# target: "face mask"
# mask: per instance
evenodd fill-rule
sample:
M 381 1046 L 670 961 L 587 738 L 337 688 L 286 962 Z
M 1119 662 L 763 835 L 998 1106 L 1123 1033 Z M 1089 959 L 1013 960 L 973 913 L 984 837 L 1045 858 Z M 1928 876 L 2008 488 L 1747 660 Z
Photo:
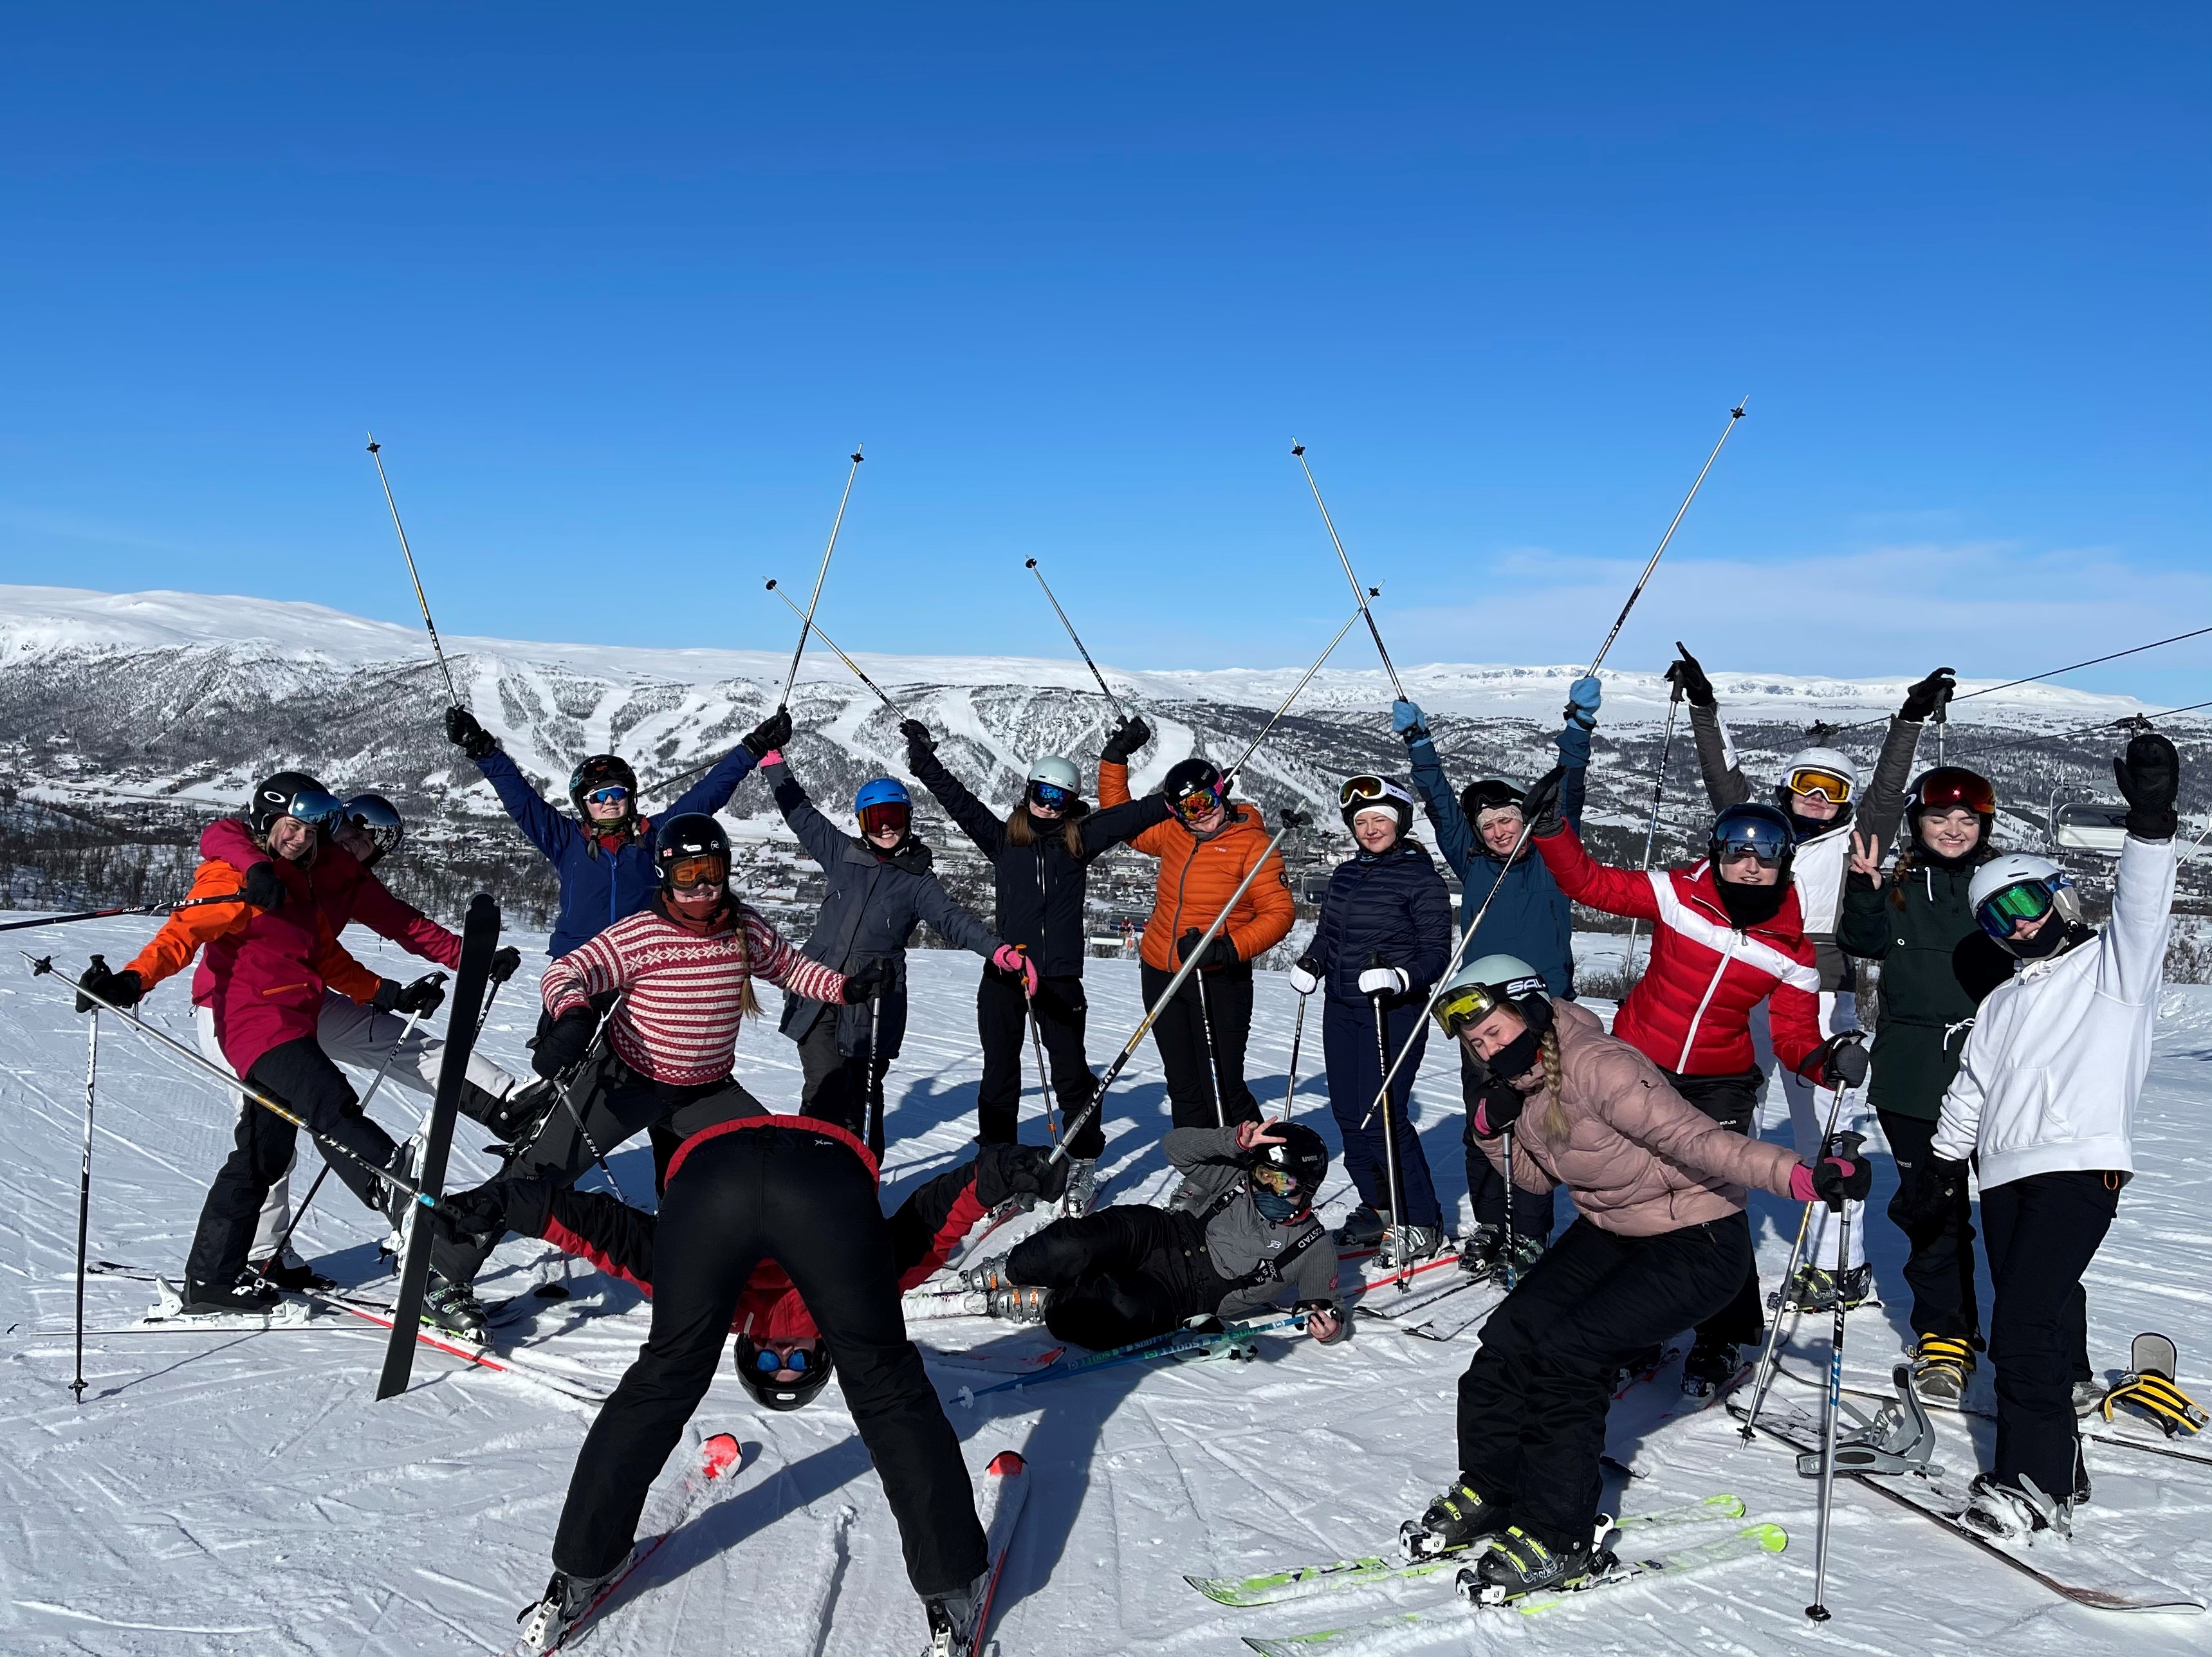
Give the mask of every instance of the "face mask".
M 1272 1223 L 1279 1224 L 1288 1222 L 1299 1211 L 1300 1205 L 1291 1197 L 1255 1187 L 1252 1193 L 1255 1207 L 1262 1217 Z
M 1502 1081 L 1510 1082 L 1527 1073 L 1539 1064 L 1541 1047 L 1541 1032 L 1533 1028 L 1525 1029 L 1486 1061 L 1491 1075 Z
M 1733 883 L 1716 876 L 1716 883 L 1723 907 L 1735 928 L 1743 929 L 1771 920 L 1779 911 L 1789 889 L 1787 880 L 1778 880 L 1771 885 L 1758 886 Z

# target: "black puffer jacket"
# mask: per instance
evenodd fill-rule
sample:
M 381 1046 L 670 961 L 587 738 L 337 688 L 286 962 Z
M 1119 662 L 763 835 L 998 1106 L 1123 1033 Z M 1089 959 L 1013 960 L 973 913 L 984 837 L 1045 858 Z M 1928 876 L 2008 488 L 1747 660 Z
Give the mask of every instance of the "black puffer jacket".
M 1423 999 L 1448 965 L 1453 946 L 1453 921 L 1449 892 L 1427 850 L 1417 842 L 1405 840 L 1378 856 L 1358 855 L 1338 866 L 1326 891 L 1317 930 L 1308 954 L 1320 961 L 1328 998 L 1365 1011 L 1370 1001 L 1357 986 L 1359 974 L 1379 957 L 1381 965 L 1404 968 L 1412 980 L 1409 989 L 1387 1004 Z

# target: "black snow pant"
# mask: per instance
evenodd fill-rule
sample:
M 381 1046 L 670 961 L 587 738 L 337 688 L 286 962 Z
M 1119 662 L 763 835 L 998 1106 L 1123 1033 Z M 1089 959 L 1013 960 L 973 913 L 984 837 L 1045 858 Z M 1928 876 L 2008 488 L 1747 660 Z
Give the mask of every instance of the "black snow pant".
M 1087 1216 L 1059 1219 L 1017 1246 L 1007 1259 L 1008 1276 L 1018 1284 L 1046 1286 L 1056 1291 L 1048 1308 L 1047 1325 L 1056 1338 L 1097 1351 L 1167 1332 L 1194 1315 L 1213 1313 L 1237 1285 L 1217 1272 L 1205 1246 L 1204 1228 L 1195 1215 L 1143 1205 L 1113 1205 Z
M 1484 1324 L 1480 1350 L 1459 1383 L 1458 1435 L 1462 1476 L 1486 1501 L 1504 1503 L 1514 1521 L 1555 1548 L 1588 1539 L 1600 1505 L 1606 1423 L 1615 1369 L 1620 1360 L 1711 1315 L 1740 1290 L 1750 1250 L 1748 1230 L 1734 1217 L 1648 1236 L 1620 1236 L 1581 1218 L 1571 1225 Z
M 1981 1191 L 1982 1216 L 1995 1293 L 1988 1353 L 1994 1365 L 1998 1420 L 1992 1472 L 1999 1483 L 2019 1490 L 2029 1478 L 2046 1496 L 2064 1500 L 2073 1496 L 2081 1466 L 2077 1421 L 2071 1403 L 2072 1383 L 2094 1378 L 2087 1357 L 2085 1272 L 2114 1217 L 2125 1173 L 2068 1170 L 2034 1174 Z
M 1247 963 L 1211 971 L 1193 972 L 1153 1024 L 1152 1031 L 1165 1075 L 1174 1127 L 1211 1127 L 1261 1119 L 1261 1108 L 1244 1079 L 1244 1065 L 1254 1005 L 1252 968 Z M 1144 963 L 1139 975 L 1146 1007 L 1157 1004 L 1175 974 Z
M 1735 1296 L 1696 1324 L 1695 1337 L 1699 1343 L 1745 1346 L 1760 1344 L 1765 1335 L 1765 1310 L 1747 1211 L 1729 1221 L 1716 1223 L 1741 1228 L 1744 1244 L 1744 1279 Z M 1686 1101 L 1730 1130 L 1753 1137 L 1763 1073 L 1755 1067 L 1741 1072 L 1691 1077 L 1663 1071 L 1671 1085 Z
M 890 1236 L 870 1171 L 847 1145 L 798 1129 L 740 1128 L 694 1145 L 671 1180 L 656 1224 L 653 1293 L 649 1338 L 593 1423 L 577 1460 L 553 1547 L 556 1569 L 591 1578 L 611 1570 L 629 1552 L 646 1496 L 709 1387 L 742 1292 L 757 1265 L 774 1258 L 792 1278 L 832 1357 L 834 1371 L 899 1527 L 909 1582 L 924 1597 L 966 1587 L 985 1567 L 985 1545 L 959 1443 L 903 1326 Z
M 1468 1109 L 1468 1126 L 1464 1134 L 1466 1176 L 1475 1224 L 1504 1229 L 1508 1222 L 1507 1181 L 1481 1150 L 1471 1126 L 1481 1085 L 1463 1045 L 1461 1050 L 1463 1099 Z M 1514 1235 L 1541 1243 L 1548 1241 L 1554 1223 L 1554 1193 L 1550 1191 L 1535 1192 L 1515 1185 L 1512 1189 L 1510 1219 Z
M 872 1056 L 866 1051 L 848 1057 L 840 1049 L 835 1009 L 818 1016 L 798 1045 L 803 1077 L 800 1111 L 805 1114 L 836 1123 L 863 1139 L 866 1138 L 871 1082 L 879 1086 L 889 1068 L 891 1055 Z
M 234 1149 L 216 1174 L 207 1194 L 186 1263 L 186 1277 L 191 1284 L 216 1290 L 231 1285 L 246 1268 L 258 1217 L 271 1185 L 290 1167 L 298 1129 L 264 1107 L 248 1102 L 235 1124 Z M 383 1185 L 356 1156 L 378 1169 L 390 1167 L 396 1147 L 391 1138 L 362 1114 L 351 1086 L 312 1034 L 274 1047 L 255 1061 L 244 1078 L 251 1086 L 296 1113 L 314 1130 L 356 1156 L 328 1151 L 327 1161 L 338 1179 L 371 1209 L 382 1211 Z
M 1032 1047 L 1028 1023 L 1030 1003 L 1018 976 L 987 968 L 978 985 L 977 1020 L 984 1065 L 978 1095 L 978 1144 L 1018 1143 L 1019 1107 Z M 1033 1005 L 1047 1054 L 1063 1127 L 1080 1113 L 1095 1094 L 1097 1081 L 1089 1067 L 1084 1045 L 1087 1002 L 1079 976 L 1053 976 L 1042 978 Z M 1095 1114 L 1069 1143 L 1070 1156 L 1096 1159 L 1104 1149 L 1103 1126 Z
M 1364 1205 L 1380 1214 L 1395 1207 L 1389 1186 L 1389 1153 L 1382 1113 L 1374 1108 L 1384 1071 L 1372 1000 L 1357 1006 L 1331 999 L 1324 1002 L 1322 1021 L 1323 1051 L 1332 1112 L 1340 1131 L 1346 1168 Z M 1383 1011 L 1390 1056 L 1395 1061 L 1409 1041 L 1414 1049 L 1399 1065 L 1390 1089 L 1391 1140 L 1395 1144 L 1405 1214 L 1395 1217 L 1400 1223 L 1443 1229 L 1443 1216 L 1423 1146 L 1410 1119 L 1411 1092 L 1425 1051 L 1427 1027 L 1420 1001 L 1409 1001 Z
M 1966 1340 L 1978 1347 L 1983 1344 L 1975 1278 L 1972 1196 L 1961 1180 L 1950 1212 L 1933 1224 L 1904 1231 L 1910 1250 L 1903 1272 L 1914 1296 L 1909 1324 L 1917 1335 L 1935 1335 Z M 1937 1121 L 1884 1110 L 1877 1114 L 1903 1184 L 1929 1159 Z

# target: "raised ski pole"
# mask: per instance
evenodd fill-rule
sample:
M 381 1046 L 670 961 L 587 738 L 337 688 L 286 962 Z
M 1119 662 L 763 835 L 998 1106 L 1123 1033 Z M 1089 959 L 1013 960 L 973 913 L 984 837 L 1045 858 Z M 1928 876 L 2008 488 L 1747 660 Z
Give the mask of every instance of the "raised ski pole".
M 1364 607 L 1346 620 L 1321 653 L 1294 685 L 1290 692 L 1233 765 L 1223 772 L 1223 787 L 1241 774 L 1243 768 L 1270 733 L 1285 716 L 1297 696 L 1319 671 L 1351 628 L 1364 612 Z
M 1406 700 L 1405 693 L 1366 601 L 1373 590 L 1364 588 L 1354 572 L 1307 461 L 1305 446 L 1293 440 L 1291 452 L 1299 462 L 1347 579 L 1398 699 Z
M 1813 1602 L 1806 1607 L 1807 1617 L 1819 1624 L 1831 1619 L 1824 1601 L 1832 1529 L 1832 1513 L 1847 1314 L 1845 1300 L 1840 1291 L 1836 1296 L 1823 1434 L 1823 1448 L 1819 1498 L 1819 1524 L 1816 1544 L 1816 1575 Z M 1820 1155 L 1825 1157 L 1832 1153 L 1854 1161 L 1858 1156 L 1864 1136 L 1847 1132 L 1820 1145 Z M 1849 1203 L 1839 1196 L 1834 1202 L 1839 1229 L 1838 1260 L 1848 1258 Z
M 369 434 L 367 448 L 375 465 L 435 656 L 447 683 L 451 706 L 462 707 L 448 664 L 443 655 L 442 649 L 389 483 L 380 459 L 380 445 Z
M 865 458 L 858 446 L 850 457 L 851 465 L 817 575 L 782 694 L 777 707 L 787 707 L 818 602 L 858 468 Z
M 88 1219 L 96 1070 L 99 1037 L 98 1010 L 89 1015 L 83 1139 L 81 1166 L 80 1199 L 77 1235 L 76 1292 L 76 1369 L 70 1387 L 76 1403 L 81 1405 L 88 1383 L 83 1375 L 84 1301 L 88 1255 Z
M 1025 566 L 1036 577 L 1085 664 L 1118 718 L 1126 721 L 1127 713 L 1111 690 L 1043 576 L 1036 559 L 1032 557 L 1025 560 Z
M 1406 1252 L 1403 1244 L 1406 1219 L 1398 1150 L 1395 1136 L 1395 1124 L 1386 1085 L 1381 1102 L 1382 1125 L 1386 1157 L 1386 1174 L 1391 1208 L 1391 1223 L 1384 1235 L 1393 1257 L 1391 1264 L 1396 1268 L 1395 1288 L 1401 1294 L 1408 1291 Z M 1387 1037 L 1387 1023 L 1381 991 L 1370 996 L 1373 1009 L 1378 1051 L 1378 1068 L 1388 1073 L 1393 1070 Z M 1370 957 L 1370 965 L 1378 964 L 1377 959 Z
M 1584 677 L 1594 677 L 1618 636 L 1711 468 L 1740 420 L 1745 416 L 1747 396 L 1731 410 L 1728 423 L 1651 556 Z
M 1647 873 L 1651 866 L 1671 746 L 1671 738 L 1684 693 L 1679 682 L 1673 685 L 1663 731 L 1662 750 L 1655 774 L 1645 845 L 1639 866 L 1640 871 Z M 1640 918 L 1632 918 L 1623 973 L 1624 994 L 1633 979 L 1635 951 Z
M 326 1154 L 341 1155 L 433 1212 L 445 1212 L 438 1199 L 425 1195 L 420 1187 L 392 1170 L 373 1162 L 319 1132 L 295 1113 L 208 1059 L 199 1053 L 92 990 L 77 984 L 69 987 L 69 995 L 81 996 L 124 1019 L 131 1027 L 216 1080 L 225 1091 L 235 1090 L 302 1131 Z M 36 957 L 21 950 L 35 976 L 53 973 L 51 957 Z
M 1054 1149 L 1050 1160 L 1056 1162 L 1066 1158 L 1073 1138 L 1094 1115 L 1101 1112 L 1105 1094 L 1136 1052 L 1143 1038 L 1168 1006 L 1239 902 L 1286 836 L 1310 822 L 1305 815 L 1286 809 L 1279 828 L 1201 937 L 1199 946 L 1186 957 L 1166 987 L 1145 1014 L 1092 1092 L 1091 1100 L 1067 1126 L 1060 1144 Z
M 1283 1120 L 1289 1120 L 1293 1114 L 1297 1068 L 1308 997 L 1302 995 L 1298 997 L 1290 1058 L 1284 1108 L 1282 1114 Z
M 832 651 L 842 664 L 895 714 L 904 719 L 904 712 L 829 635 L 780 588 L 775 578 L 766 580 L 766 589 L 775 593 L 796 616 L 800 616 L 814 636 Z

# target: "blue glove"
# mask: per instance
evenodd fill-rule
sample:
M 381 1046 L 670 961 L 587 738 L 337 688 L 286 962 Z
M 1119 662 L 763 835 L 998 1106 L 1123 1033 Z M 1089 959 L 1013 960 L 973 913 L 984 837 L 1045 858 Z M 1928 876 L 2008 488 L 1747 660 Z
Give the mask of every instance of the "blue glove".
M 1392 719 L 1394 731 L 1407 742 L 1426 739 L 1429 734 L 1425 726 L 1425 718 L 1421 709 L 1413 702 L 1402 699 L 1393 701 Z
M 1586 676 L 1573 681 L 1564 716 L 1586 730 L 1594 729 L 1601 698 L 1600 681 L 1594 676 Z

